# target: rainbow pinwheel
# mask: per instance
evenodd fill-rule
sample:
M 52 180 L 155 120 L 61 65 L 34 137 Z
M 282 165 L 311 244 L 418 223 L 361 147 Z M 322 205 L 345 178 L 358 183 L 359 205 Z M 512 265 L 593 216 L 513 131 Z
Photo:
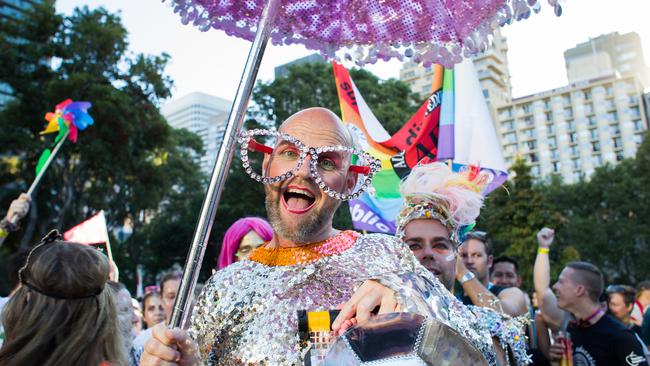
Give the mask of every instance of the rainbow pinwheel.
M 76 142 L 78 134 L 78 130 L 83 130 L 94 123 L 93 119 L 86 111 L 91 107 L 91 103 L 83 101 L 79 102 L 75 102 L 70 99 L 67 99 L 55 106 L 55 112 L 48 112 L 45 116 L 45 120 L 47 120 L 48 124 L 45 130 L 40 132 L 41 135 L 58 132 L 55 143 L 57 143 L 69 129 L 68 139 L 74 143 Z
M 58 133 L 54 141 L 53 145 L 45 149 L 41 155 L 36 166 L 36 177 L 27 193 L 30 195 L 38 184 L 44 173 L 65 140 L 66 137 L 75 144 L 77 139 L 79 130 L 84 130 L 95 122 L 87 112 L 92 103 L 83 101 L 75 102 L 70 99 L 67 99 L 56 105 L 54 112 L 49 112 L 45 115 L 45 119 L 48 123 L 45 130 L 41 131 L 40 135 Z

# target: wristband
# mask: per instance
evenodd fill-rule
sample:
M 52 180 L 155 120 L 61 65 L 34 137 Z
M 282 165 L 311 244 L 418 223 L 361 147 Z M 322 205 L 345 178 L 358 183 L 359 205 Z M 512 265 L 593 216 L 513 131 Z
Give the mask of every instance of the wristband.
M 463 275 L 459 281 L 460 285 L 462 285 L 466 282 L 471 280 L 475 278 L 475 276 L 473 272 L 469 271 L 467 273 Z
M 540 247 L 538 249 L 538 254 L 549 254 L 550 252 L 550 248 Z
M 5 218 L 0 221 L 0 227 L 8 232 L 13 232 L 18 230 L 18 226 L 10 221 L 6 218 Z

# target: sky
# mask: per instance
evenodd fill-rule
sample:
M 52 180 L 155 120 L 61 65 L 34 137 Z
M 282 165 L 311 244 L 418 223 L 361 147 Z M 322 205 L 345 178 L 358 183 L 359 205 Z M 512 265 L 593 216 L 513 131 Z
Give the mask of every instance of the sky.
M 182 25 L 179 16 L 173 13 L 168 0 L 164 4 L 159 0 L 57 0 L 57 12 L 70 15 L 75 7 L 87 6 L 91 8 L 102 6 L 113 12 L 120 12 L 124 24 L 129 33 L 130 51 L 137 53 L 158 54 L 165 52 L 172 56 L 167 71 L 174 81 L 173 98 L 177 98 L 194 91 L 200 91 L 231 100 L 234 96 L 250 46 L 249 42 L 228 36 L 224 33 L 213 29 L 204 33 L 191 26 Z M 563 15 L 557 18 L 546 0 L 542 0 L 542 12 L 534 14 L 528 19 L 503 28 L 503 34 L 507 37 L 509 50 L 508 56 L 514 98 L 566 85 L 567 81 L 563 56 L 565 50 L 599 35 L 616 31 L 620 33 L 637 32 L 641 38 L 646 62 L 650 61 L 650 26 L 647 21 L 650 8 L 650 0 L 569 0 L 563 2 Z M 313 53 L 300 46 L 268 46 L 257 78 L 266 81 L 273 79 L 274 67 Z M 389 61 L 365 67 L 383 79 L 399 77 L 400 61 Z

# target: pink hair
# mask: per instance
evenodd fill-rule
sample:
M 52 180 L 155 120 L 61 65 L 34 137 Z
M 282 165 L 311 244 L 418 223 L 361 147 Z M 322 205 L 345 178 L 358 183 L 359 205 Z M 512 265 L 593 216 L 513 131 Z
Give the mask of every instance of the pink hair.
M 218 264 L 218 268 L 221 269 L 235 262 L 235 255 L 239 247 L 241 239 L 252 230 L 256 232 L 264 241 L 270 241 L 273 236 L 272 226 L 264 219 L 255 217 L 246 217 L 238 220 L 231 225 L 225 233 L 222 243 Z

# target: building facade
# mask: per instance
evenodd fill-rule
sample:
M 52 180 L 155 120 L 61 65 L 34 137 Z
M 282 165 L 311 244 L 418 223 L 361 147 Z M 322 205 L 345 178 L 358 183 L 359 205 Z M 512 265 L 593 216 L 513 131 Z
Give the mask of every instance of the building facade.
M 199 92 L 194 92 L 177 99 L 169 102 L 161 108 L 162 115 L 166 118 L 169 125 L 175 128 L 183 128 L 197 134 L 202 140 L 205 153 L 202 157 L 198 157 L 202 171 L 208 174 L 212 171 L 213 166 L 224 136 L 227 121 L 232 102 L 218 97 Z
M 496 129 L 500 138 L 504 157 L 508 165 L 512 164 L 517 156 L 524 158 L 531 166 L 532 174 L 539 178 L 548 177 L 554 174 L 561 176 L 566 183 L 572 183 L 591 175 L 597 167 L 607 163 L 614 164 L 626 158 L 633 157 L 642 141 L 644 131 L 648 130 L 648 119 L 643 100 L 643 89 L 641 81 L 634 76 L 620 77 L 613 76 L 579 82 L 563 87 L 516 99 L 510 103 L 497 109 Z
M 572 48 L 565 51 L 564 56 L 567 74 L 568 82 L 573 83 L 613 75 L 617 76 L 636 75 L 644 86 L 650 86 L 650 81 L 648 77 L 648 70 L 644 56 L 639 35 L 633 32 L 622 34 L 614 32 L 607 34 L 601 35 L 579 44 Z
M 506 39 L 496 32 L 489 49 L 472 58 L 500 141 L 506 165 L 511 165 L 517 157 L 523 157 L 531 166 L 533 175 L 539 179 L 547 179 L 552 175 L 560 175 L 566 183 L 576 182 L 582 177 L 589 177 L 597 167 L 607 163 L 616 163 L 626 158 L 633 157 L 648 127 L 650 96 L 642 92 L 646 86 L 647 71 L 639 37 L 636 33 L 619 34 L 615 33 L 599 36 L 564 52 L 568 78 L 571 82 L 567 86 L 519 98 L 512 99 L 510 77 L 508 69 Z M 431 92 L 432 70 L 412 63 L 406 63 L 400 73 L 400 79 L 408 83 L 412 91 L 424 96 Z

